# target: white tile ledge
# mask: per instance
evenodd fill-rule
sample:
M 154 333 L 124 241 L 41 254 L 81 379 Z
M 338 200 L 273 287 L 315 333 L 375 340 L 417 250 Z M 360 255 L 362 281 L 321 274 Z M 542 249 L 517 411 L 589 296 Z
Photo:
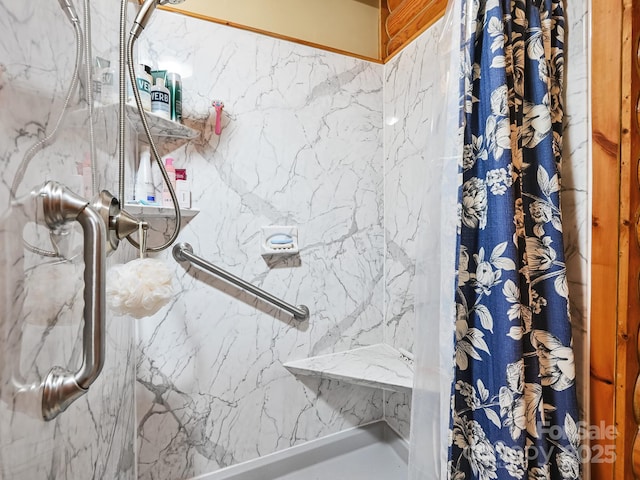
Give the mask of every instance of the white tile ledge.
M 124 208 L 129 214 L 145 218 L 175 218 L 175 211 L 173 207 L 154 205 L 145 205 L 134 203 L 125 203 Z M 179 208 L 183 219 L 190 219 L 196 216 L 201 210 L 192 208 L 193 209 Z
M 318 377 L 337 380 L 364 386 L 399 392 L 411 392 L 413 385 L 413 367 L 410 361 L 394 348 L 386 344 L 376 344 L 351 350 L 287 362 L 283 366 L 293 374 Z

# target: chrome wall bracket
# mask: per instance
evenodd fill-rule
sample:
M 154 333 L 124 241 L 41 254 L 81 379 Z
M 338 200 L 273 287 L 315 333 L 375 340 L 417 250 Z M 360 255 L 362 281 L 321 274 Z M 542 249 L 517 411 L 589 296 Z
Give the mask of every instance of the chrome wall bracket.
M 110 252 L 117 250 L 120 241 L 138 230 L 139 221 L 127 212 L 121 208 L 120 202 L 112 194 L 105 190 L 102 190 L 97 199 L 93 202 L 92 207 L 99 213 L 108 229 L 107 234 L 107 246 Z
M 43 383 L 42 398 L 42 416 L 47 421 L 52 420 L 65 410 L 76 400 L 89 391 L 79 386 L 76 380 L 74 373 L 60 367 L 54 367 L 48 374 Z

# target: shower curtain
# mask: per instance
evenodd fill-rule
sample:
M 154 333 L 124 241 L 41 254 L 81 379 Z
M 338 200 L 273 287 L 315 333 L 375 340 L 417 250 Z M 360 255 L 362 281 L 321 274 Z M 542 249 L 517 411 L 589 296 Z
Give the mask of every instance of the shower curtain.
M 450 416 L 449 479 L 576 479 L 580 477 L 580 433 L 576 398 L 574 357 L 572 349 L 559 196 L 562 146 L 564 18 L 561 0 L 462 0 L 460 104 L 464 142 L 460 170 L 456 305 L 455 364 Z

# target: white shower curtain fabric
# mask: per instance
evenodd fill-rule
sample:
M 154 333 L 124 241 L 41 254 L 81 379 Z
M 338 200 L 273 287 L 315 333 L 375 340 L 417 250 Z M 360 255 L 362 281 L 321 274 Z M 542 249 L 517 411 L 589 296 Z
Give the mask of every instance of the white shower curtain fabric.
M 434 100 L 431 109 L 430 131 L 424 133 L 430 138 L 424 160 L 429 162 L 429 179 L 425 179 L 426 185 L 422 211 L 424 216 L 420 228 L 415 283 L 415 306 L 416 332 L 414 351 L 416 358 L 412 405 L 409 474 L 409 480 L 438 480 L 446 478 L 450 410 L 450 390 L 453 378 L 455 300 L 454 296 L 456 277 L 455 266 L 458 187 L 458 159 L 462 157 L 463 146 L 458 109 L 459 90 L 457 79 L 460 66 L 460 1 L 450 1 L 442 25 L 442 33 L 437 46 L 438 59 Z

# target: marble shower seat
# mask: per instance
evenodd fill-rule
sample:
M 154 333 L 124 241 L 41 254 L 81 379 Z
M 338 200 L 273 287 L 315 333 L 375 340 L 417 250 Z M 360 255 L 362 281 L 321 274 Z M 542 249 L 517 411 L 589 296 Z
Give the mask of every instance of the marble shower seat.
M 413 385 L 413 363 L 395 349 L 387 344 L 377 344 L 346 351 L 318 356 L 287 362 L 283 366 L 296 375 L 312 376 L 343 381 L 349 383 L 392 391 L 410 393 Z

